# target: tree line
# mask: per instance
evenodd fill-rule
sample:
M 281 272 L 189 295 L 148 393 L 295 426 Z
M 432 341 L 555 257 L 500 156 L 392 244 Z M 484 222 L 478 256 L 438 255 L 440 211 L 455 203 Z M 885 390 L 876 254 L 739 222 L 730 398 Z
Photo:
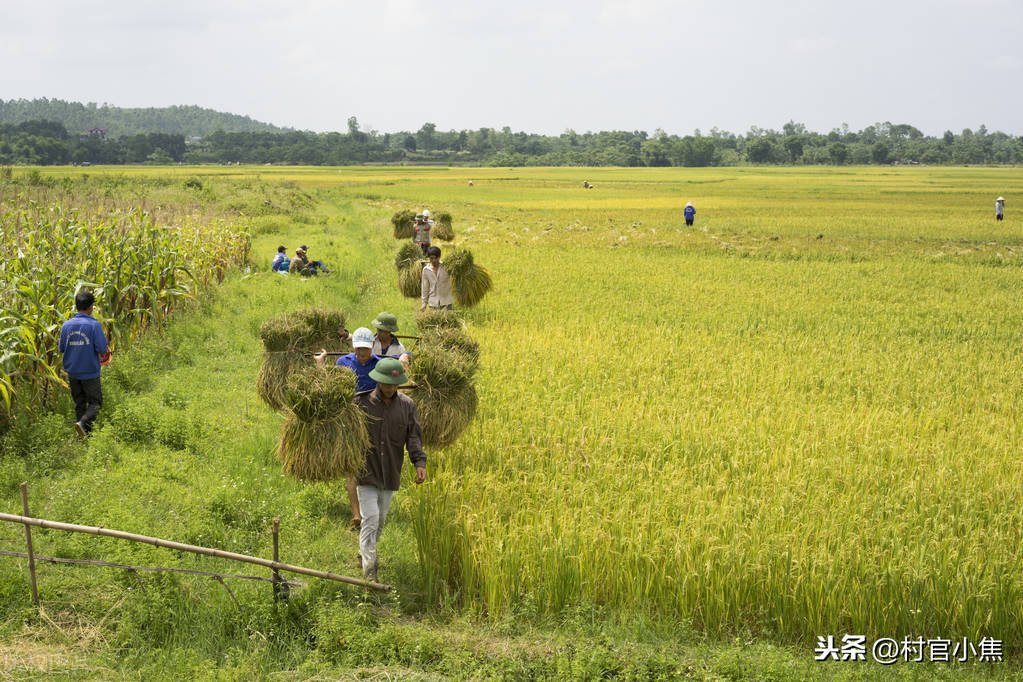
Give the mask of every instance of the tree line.
M 183 135 L 149 131 L 110 139 L 94 132 L 70 133 L 62 123 L 51 121 L 28 121 L 16 124 L 0 124 L 0 164 L 48 165 L 74 163 L 122 164 L 211 163 L 330 165 L 354 165 L 372 163 L 511 166 L 729 166 L 751 164 L 777 165 L 948 164 L 1023 164 L 1023 138 L 986 130 L 986 126 L 930 137 L 908 124 L 879 123 L 854 132 L 844 126 L 826 133 L 810 132 L 803 124 L 788 122 L 780 131 L 755 128 L 742 135 L 713 129 L 707 134 L 669 135 L 661 131 L 608 131 L 579 133 L 569 130 L 557 136 L 512 131 L 509 127 L 442 132 L 429 122 L 414 132 L 383 133 L 361 130 L 356 117 L 350 117 L 345 132 L 318 133 L 298 131 L 260 132 L 227 132 L 220 130 L 187 141 Z
M 90 129 L 103 129 L 109 138 L 158 132 L 193 137 L 201 137 L 219 129 L 234 132 L 282 131 L 287 130 L 246 117 L 194 106 L 174 106 L 155 108 L 122 108 L 106 104 L 70 102 L 57 99 L 40 98 L 31 100 L 0 100 L 0 124 L 14 124 L 43 120 L 60 122 L 70 130 L 84 132 Z

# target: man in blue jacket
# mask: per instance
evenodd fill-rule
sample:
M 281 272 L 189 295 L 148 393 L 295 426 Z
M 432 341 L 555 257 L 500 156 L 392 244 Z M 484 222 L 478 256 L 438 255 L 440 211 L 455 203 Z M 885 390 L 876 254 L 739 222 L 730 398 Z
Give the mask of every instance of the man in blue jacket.
M 279 246 L 276 254 L 271 264 L 271 271 L 288 274 L 290 264 L 290 260 L 286 254 L 286 246 Z
M 76 420 L 75 429 L 81 437 L 87 436 L 102 404 L 102 396 L 100 380 L 101 364 L 109 364 L 110 356 L 107 340 L 99 322 L 91 316 L 95 300 L 91 292 L 79 292 L 75 298 L 76 314 L 62 325 L 59 341 L 59 349 L 63 354 L 63 366 L 69 378 L 69 386 L 75 405 Z

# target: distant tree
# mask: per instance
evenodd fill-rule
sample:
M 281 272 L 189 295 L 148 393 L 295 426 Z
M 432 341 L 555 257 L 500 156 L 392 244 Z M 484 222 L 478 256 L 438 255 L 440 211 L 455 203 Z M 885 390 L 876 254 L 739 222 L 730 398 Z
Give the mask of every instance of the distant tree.
M 846 144 L 840 142 L 834 142 L 827 148 L 832 162 L 836 165 L 844 165 L 849 157 L 849 150 Z
M 437 126 L 433 123 L 424 123 L 416 135 L 416 141 L 418 149 L 425 151 L 431 151 L 434 147 L 434 134 Z
M 805 124 L 795 122 L 791 120 L 788 123 L 784 124 L 782 133 L 786 136 L 804 135 L 807 132 Z
M 802 156 L 806 140 L 804 134 L 791 134 L 786 137 L 782 143 L 788 154 L 790 162 L 797 162 Z
M 158 147 L 150 154 L 146 158 L 146 163 L 156 165 L 167 165 L 173 163 L 173 160 L 168 152 L 163 149 Z
M 771 163 L 776 161 L 778 157 L 777 147 L 769 137 L 758 137 L 747 144 L 746 151 L 748 160 L 754 163 Z
M 671 165 L 670 156 L 670 145 L 663 139 L 654 138 L 643 142 L 641 151 L 644 165 L 652 167 L 663 167 Z
M 882 165 L 890 162 L 891 148 L 884 142 L 878 142 L 873 145 L 871 152 L 871 158 L 874 163 Z

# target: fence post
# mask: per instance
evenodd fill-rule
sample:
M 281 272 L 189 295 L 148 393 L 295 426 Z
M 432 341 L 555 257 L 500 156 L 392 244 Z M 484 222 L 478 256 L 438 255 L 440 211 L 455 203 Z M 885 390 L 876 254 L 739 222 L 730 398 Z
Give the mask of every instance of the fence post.
M 284 584 L 277 568 L 272 568 L 272 584 L 273 594 L 275 601 L 288 598 L 288 586 Z M 272 518 L 272 556 L 274 564 L 279 562 L 279 525 L 280 521 L 279 517 Z
M 34 605 L 39 606 L 39 601 L 37 587 L 35 568 L 33 546 L 31 532 L 31 526 L 26 523 L 25 527 L 27 546 L 27 552 L 28 556 L 32 598 Z M 20 485 L 21 496 L 24 516 L 30 517 L 27 493 L 27 482 L 22 482 Z

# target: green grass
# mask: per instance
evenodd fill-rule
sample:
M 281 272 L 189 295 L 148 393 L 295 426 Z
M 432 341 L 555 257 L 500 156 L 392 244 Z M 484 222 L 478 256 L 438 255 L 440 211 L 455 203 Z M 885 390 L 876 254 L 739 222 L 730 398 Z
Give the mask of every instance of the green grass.
M 273 450 L 281 420 L 254 393 L 261 349 L 257 328 L 266 318 L 301 306 L 340 306 L 356 326 L 389 309 L 410 333 L 417 303 L 402 298 L 395 287 L 390 217 L 399 208 L 451 210 L 458 241 L 494 274 L 495 289 L 465 317 L 481 349 L 478 417 L 455 446 L 430 453 L 430 481 L 399 491 L 381 546 L 383 577 L 397 588 L 384 598 L 313 579 L 286 604 L 271 606 L 268 586 L 231 582 L 241 613 L 222 586 L 206 579 L 144 576 L 144 592 L 132 576 L 106 569 L 39 567 L 45 618 L 30 609 L 24 562 L 0 561 L 0 661 L 35 651 L 54 665 L 7 665 L 17 676 L 236 679 L 359 676 L 429 677 L 787 679 L 995 678 L 1018 675 L 1020 391 L 1019 241 L 1009 221 L 996 226 L 985 205 L 959 220 L 933 207 L 968 206 L 1019 179 L 1015 169 L 721 170 L 240 169 L 181 169 L 180 179 L 197 176 L 223 201 L 235 184 L 260 206 L 262 189 L 283 201 L 277 182 L 298 182 L 316 204 L 258 218 L 252 274 L 231 278 L 197 309 L 181 316 L 107 369 L 101 429 L 86 447 L 71 440 L 66 416 L 13 425 L 0 462 L 0 507 L 17 513 L 17 481 L 29 479 L 34 514 L 269 556 L 269 518 L 282 517 L 282 560 L 352 575 L 356 542 L 340 485 L 306 485 L 282 477 Z M 1012 663 L 966 666 L 819 664 L 812 661 L 816 634 L 1004 638 Z M 39 553 L 232 571 L 224 563 L 106 539 L 44 531 L 35 536 Z M 267 272 L 276 245 L 308 244 L 335 274 L 306 281 Z M 696 230 L 681 229 L 680 208 L 690 198 L 698 205 Z M 0 547 L 22 549 L 23 529 L 4 524 Z

